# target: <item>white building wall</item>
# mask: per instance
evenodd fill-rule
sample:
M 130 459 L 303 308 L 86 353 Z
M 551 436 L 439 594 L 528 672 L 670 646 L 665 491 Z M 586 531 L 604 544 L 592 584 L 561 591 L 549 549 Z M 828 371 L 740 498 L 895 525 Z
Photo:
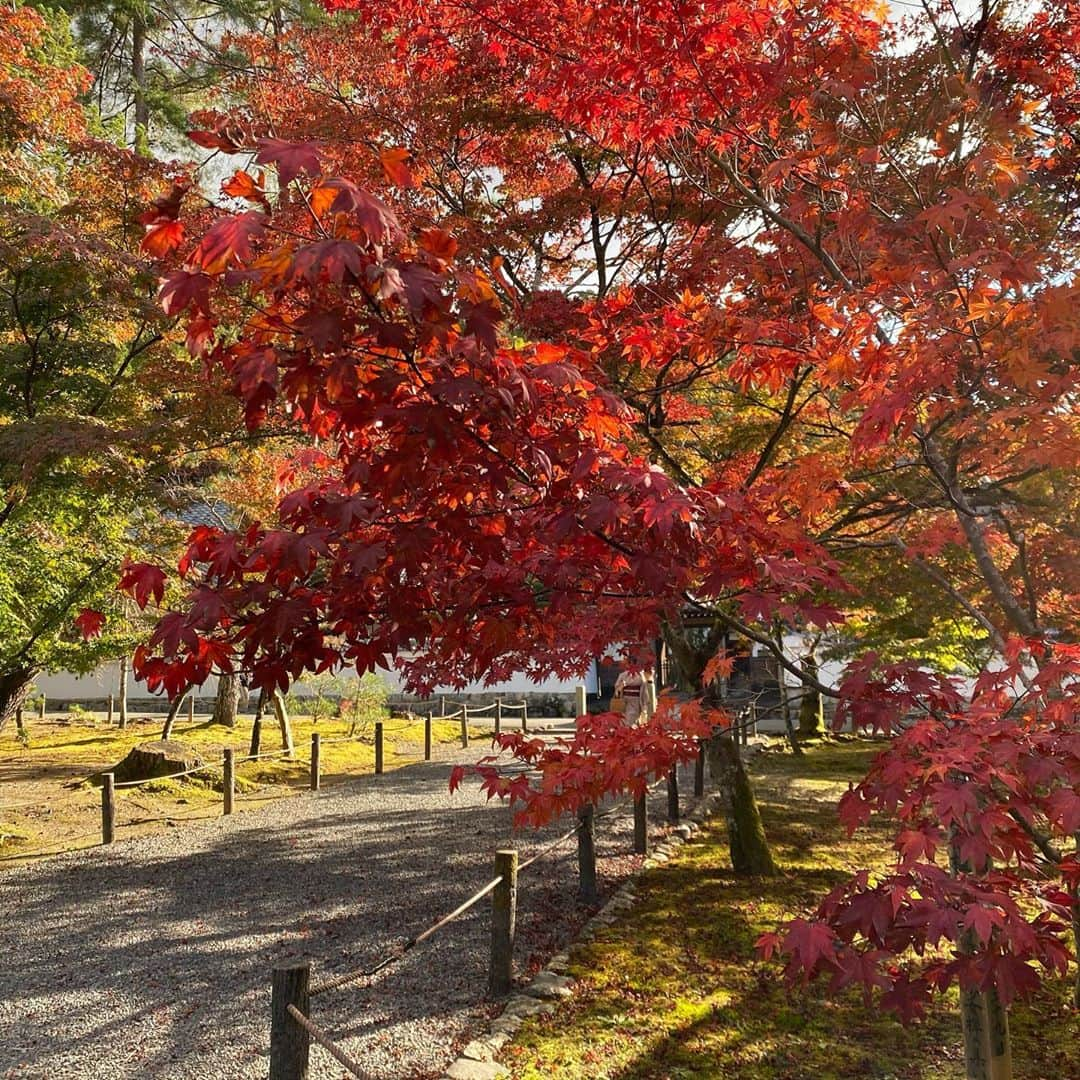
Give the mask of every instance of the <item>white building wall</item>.
M 50 701 L 82 701 L 106 699 L 109 695 L 118 693 L 119 679 L 119 663 L 105 664 L 93 673 L 81 676 L 66 672 L 42 675 L 37 678 L 36 686 Z M 472 682 L 463 689 L 448 687 L 435 689 L 432 696 L 461 694 L 480 695 L 511 695 L 524 693 L 573 695 L 575 688 L 584 682 L 589 694 L 597 692 L 595 665 L 584 679 L 557 680 L 551 679 L 536 682 L 523 673 L 490 686 Z M 164 699 L 164 695 L 150 693 L 145 684 L 128 673 L 128 696 L 132 699 L 156 697 Z M 378 671 L 392 695 L 404 694 L 402 678 L 397 671 Z M 197 691 L 200 698 L 212 697 L 216 694 L 217 678 L 211 678 Z M 301 681 L 293 690 L 300 697 L 310 691 Z

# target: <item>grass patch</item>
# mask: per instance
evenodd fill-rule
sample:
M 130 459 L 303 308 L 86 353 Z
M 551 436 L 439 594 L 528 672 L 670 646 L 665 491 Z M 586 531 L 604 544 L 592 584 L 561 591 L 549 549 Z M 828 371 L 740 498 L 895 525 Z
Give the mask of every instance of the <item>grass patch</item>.
M 0 856 L 84 845 L 99 831 L 100 799 L 96 776 L 121 761 L 136 744 L 159 739 L 164 718 L 134 715 L 125 729 L 107 725 L 105 714 L 78 710 L 70 713 L 26 718 L 26 738 L 9 728 L 0 735 Z M 204 718 L 192 724 L 181 718 L 171 736 L 201 756 L 212 769 L 180 780 L 162 779 L 117 791 L 118 836 L 122 838 L 165 823 L 220 814 L 223 750 L 231 746 L 239 759 L 248 753 L 252 720 L 250 715 L 240 715 L 235 729 L 213 724 Z M 238 764 L 236 772 L 237 810 L 245 808 L 244 797 L 253 797 L 252 808 L 260 805 L 259 798 L 281 796 L 307 790 L 310 776 L 309 758 L 312 731 L 322 737 L 321 772 L 324 786 L 371 774 L 374 768 L 374 716 L 358 723 L 354 739 L 339 741 L 349 734 L 351 723 L 346 719 L 293 715 L 291 721 L 295 750 L 294 760 L 281 755 Z M 384 718 L 384 768 L 388 770 L 423 758 L 424 723 Z M 459 744 L 461 729 L 458 721 L 441 721 L 432 724 L 433 744 Z M 270 712 L 263 718 L 261 750 L 267 754 L 283 746 L 275 717 Z M 490 738 L 490 730 L 470 729 L 475 740 Z
M 884 863 L 890 842 L 886 830 L 870 828 L 849 839 L 838 824 L 834 804 L 849 782 L 860 777 L 879 746 L 863 741 L 819 743 L 801 760 L 777 750 L 755 759 L 755 782 L 765 824 L 785 876 L 775 880 L 739 879 L 731 872 L 723 823 L 712 824 L 683 846 L 669 864 L 642 876 L 634 910 L 572 954 L 571 972 L 580 980 L 575 996 L 550 1017 L 530 1020 L 500 1056 L 519 1080 L 856 1080 L 963 1080 L 963 1063 L 956 1003 L 941 1003 L 924 1022 L 907 1029 L 852 993 L 830 1000 L 819 987 L 791 994 L 782 986 L 778 967 L 757 961 L 752 945 L 758 936 L 792 914 L 804 912 L 853 867 Z M 1067 1006 L 1067 987 L 1050 986 L 1034 1004 L 1015 1008 L 1012 1022 L 1017 1080 L 1080 1077 L 1080 1061 L 1075 1012 Z

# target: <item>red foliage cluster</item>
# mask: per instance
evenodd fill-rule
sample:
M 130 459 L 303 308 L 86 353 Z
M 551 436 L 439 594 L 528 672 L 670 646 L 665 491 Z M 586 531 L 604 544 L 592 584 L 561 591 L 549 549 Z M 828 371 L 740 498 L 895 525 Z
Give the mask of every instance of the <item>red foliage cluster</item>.
M 655 712 L 635 726 L 626 726 L 625 717 L 612 713 L 580 717 L 572 739 L 530 738 L 522 733 L 504 733 L 495 739 L 501 753 L 481 759 L 476 767 L 455 767 L 451 777 L 451 791 L 458 787 L 466 775 L 476 773 L 489 797 L 505 798 L 517 806 L 515 823 L 539 826 L 563 815 L 573 815 L 582 807 L 598 803 L 606 796 L 628 792 L 637 797 L 644 793 L 650 780 L 665 775 L 673 763 L 689 761 L 697 757 L 700 741 L 731 722 L 725 713 L 703 708 L 698 701 L 681 702 L 662 696 Z M 523 768 L 508 772 L 500 767 L 504 755 Z M 539 775 L 539 780 L 532 779 L 526 769 Z
M 502 314 L 488 275 L 453 263 L 453 246 L 440 230 L 423 230 L 410 241 L 386 203 L 344 179 L 320 176 L 315 148 L 257 138 L 250 148 L 298 191 L 292 206 L 268 213 L 263 189 L 249 176 L 243 197 L 259 206 L 219 217 L 164 282 L 161 299 L 168 312 L 187 318 L 189 349 L 227 372 L 252 428 L 283 414 L 325 446 L 316 480 L 285 495 L 275 528 L 256 525 L 236 535 L 200 527 L 179 570 L 193 582 L 188 606 L 164 617 L 137 666 L 151 684 L 175 692 L 236 661 L 259 687 L 285 687 L 306 671 L 384 666 L 418 646 L 422 651 L 404 665 L 412 687 L 501 675 L 516 670 L 570 674 L 611 643 L 651 639 L 662 615 L 683 606 L 688 588 L 703 597 L 723 588 L 745 593 L 756 612 L 794 612 L 829 575 L 827 563 L 795 529 L 777 527 L 745 493 L 705 487 L 690 492 L 628 449 L 628 412 L 585 351 L 542 343 L 515 348 L 500 344 L 496 333 Z M 142 602 L 160 583 L 146 567 L 131 569 L 124 580 Z M 171 197 L 155 206 L 154 230 L 164 230 L 180 208 Z M 218 335 L 219 322 L 243 319 L 241 332 Z
M 883 991 L 882 1003 L 906 1020 L 921 1014 L 930 996 L 957 984 L 970 991 L 995 989 L 1004 1004 L 1039 987 L 1035 966 L 1062 975 L 1071 956 L 1061 937 L 1069 930 L 1080 884 L 1080 857 L 1066 846 L 1080 828 L 1080 647 L 1058 645 L 1049 657 L 1044 646 L 1015 640 L 1001 668 L 983 673 L 969 702 L 946 684 L 928 687 L 925 674 L 882 671 L 874 683 L 873 698 L 888 703 L 893 718 L 911 708 L 935 710 L 901 729 L 864 778 L 843 797 L 839 813 L 851 832 L 877 814 L 898 821 L 895 869 L 877 876 L 863 870 L 825 897 L 812 920 L 794 919 L 781 934 L 766 934 L 757 944 L 766 957 L 778 952 L 787 958 L 787 978 L 798 982 L 826 975 L 833 990 L 852 984 Z M 845 690 L 864 697 L 872 681 L 861 670 Z

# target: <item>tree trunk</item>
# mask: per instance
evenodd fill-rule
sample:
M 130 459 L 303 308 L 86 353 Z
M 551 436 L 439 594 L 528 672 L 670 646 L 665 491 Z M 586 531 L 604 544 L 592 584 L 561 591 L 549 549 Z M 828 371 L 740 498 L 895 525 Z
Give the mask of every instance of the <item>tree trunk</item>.
M 820 693 L 811 686 L 804 684 L 800 701 L 798 732 L 800 739 L 821 737 L 824 730 L 823 703 Z M 819 666 L 815 655 L 811 653 L 802 660 L 803 669 L 809 677 L 817 680 L 819 673 Z
M 711 771 L 718 780 L 718 786 L 724 802 L 729 834 L 729 848 L 732 865 L 736 873 L 742 875 L 776 876 L 779 872 L 770 850 L 750 780 L 746 772 L 734 737 L 727 732 L 713 736 L 709 743 L 708 750 Z
M 282 748 L 287 751 L 290 758 L 294 755 L 294 745 L 290 722 L 284 698 L 279 689 L 274 691 L 271 701 L 272 707 L 278 721 L 282 742 Z
M 786 681 L 783 669 L 779 673 L 778 689 L 782 717 L 789 744 L 795 756 L 803 756 L 804 752 L 799 742 L 798 734 L 795 728 Z
M 255 757 L 260 753 L 262 717 L 264 712 L 266 696 L 264 691 L 260 691 L 253 721 L 251 739 L 249 747 L 249 756 Z
M 1007 1012 L 1002 1005 L 995 988 L 985 992 L 960 988 L 960 1007 L 964 1043 L 966 1080 L 1012 1080 L 1011 1044 Z M 971 866 L 960 858 L 955 839 L 950 845 L 950 871 L 954 875 L 960 872 L 971 872 Z M 978 942 L 974 931 L 967 929 L 961 933 L 958 944 L 961 954 L 972 954 L 977 948 Z M 989 861 L 984 870 L 990 870 Z
M 718 779 L 729 831 L 729 850 L 733 867 L 738 874 L 773 876 L 779 872 L 770 851 L 751 783 L 743 765 L 733 733 L 720 733 L 708 740 L 707 751 L 713 776 Z M 714 626 L 701 646 L 696 648 L 678 628 L 666 627 L 664 637 L 678 671 L 682 688 L 701 696 L 706 707 L 716 707 L 717 688 L 703 686 L 703 670 L 723 641 L 724 636 L 719 626 Z
M 0 674 L 0 731 L 4 728 L 7 722 L 15 717 L 17 710 L 21 708 L 30 694 L 37 671 L 22 667 Z
M 214 707 L 211 719 L 211 724 L 218 724 L 235 729 L 241 692 L 240 679 L 236 674 L 222 674 L 219 678 Z
M 1010 1030 L 1007 1011 L 1002 1004 L 995 988 L 983 993 L 989 1051 L 990 1080 L 1013 1080 Z
M 137 11 L 133 16 L 132 27 L 132 51 L 131 70 L 132 76 L 134 121 L 133 146 L 137 153 L 149 156 L 149 106 L 146 89 L 145 57 L 147 38 L 147 26 L 144 16 Z
M 183 691 L 178 695 L 171 704 L 166 718 L 161 737 L 161 741 L 167 741 L 171 738 L 172 730 L 181 707 L 188 695 L 194 692 L 194 688 L 190 686 L 187 690 Z
M 960 1009 L 964 1043 L 965 1075 L 968 1080 L 991 1080 L 988 1046 L 988 1035 L 983 994 L 976 990 L 968 990 L 960 989 Z
M 128 706 L 127 697 L 129 662 L 125 655 L 119 662 L 118 692 L 119 726 L 122 729 L 126 728 L 128 721 Z
M 1073 992 L 1074 1006 L 1080 1010 L 1080 885 L 1072 893 L 1072 925 L 1074 941 L 1074 951 L 1077 963 L 1077 968 Z M 1076 850 L 1080 851 L 1080 831 L 1074 834 Z
M 793 753 L 797 756 L 803 756 L 803 750 L 799 743 L 797 734 L 794 726 L 785 670 L 782 665 L 778 665 L 778 690 L 781 712 L 786 734 Z M 777 623 L 774 630 L 774 639 L 778 648 L 782 652 L 784 647 L 783 628 L 781 624 Z

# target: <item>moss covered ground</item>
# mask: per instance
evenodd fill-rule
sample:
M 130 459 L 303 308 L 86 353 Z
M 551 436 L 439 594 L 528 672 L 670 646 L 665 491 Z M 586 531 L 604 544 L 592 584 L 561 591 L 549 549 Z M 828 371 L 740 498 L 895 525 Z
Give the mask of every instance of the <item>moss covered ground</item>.
M 22 739 L 11 724 L 0 735 L 0 861 L 92 845 L 100 841 L 100 797 L 95 776 L 120 762 L 135 744 L 159 739 L 164 717 L 134 714 L 126 730 L 107 724 L 105 713 L 77 712 L 26 717 L 26 736 Z M 216 767 L 210 772 L 181 780 L 160 780 L 117 792 L 117 839 L 221 814 L 221 763 L 224 748 L 233 747 L 238 758 L 248 754 L 252 716 L 241 715 L 234 729 L 212 724 L 205 718 L 179 719 L 172 735 Z M 372 773 L 374 765 L 374 715 L 358 723 L 352 740 L 344 741 L 352 725 L 344 719 L 298 715 L 291 718 L 295 751 L 294 760 L 279 755 L 237 765 L 237 812 L 259 806 L 267 799 L 291 796 L 308 788 L 311 733 L 317 729 L 322 739 L 321 774 L 324 786 Z M 387 771 L 423 757 L 423 723 L 385 718 L 384 767 Z M 280 750 L 283 744 L 275 717 L 271 713 L 263 718 L 261 750 L 265 753 Z M 433 723 L 433 744 L 458 744 L 461 726 L 456 720 Z
M 572 953 L 571 973 L 580 980 L 574 996 L 549 1017 L 530 1020 L 501 1056 L 517 1080 L 926 1080 L 961 1080 L 963 1067 L 956 1002 L 941 1002 L 925 1021 L 906 1029 L 853 992 L 831 1000 L 821 987 L 790 991 L 783 985 L 777 965 L 758 962 L 753 949 L 757 937 L 791 915 L 804 913 L 853 867 L 885 864 L 890 836 L 881 826 L 848 837 L 837 821 L 835 803 L 849 782 L 858 778 L 879 746 L 862 741 L 830 742 L 809 746 L 807 756 L 799 760 L 777 748 L 754 758 L 753 773 L 767 831 L 784 874 L 778 879 L 738 879 L 729 870 L 724 824 L 715 821 L 681 848 L 671 862 L 646 873 L 638 885 L 638 902 L 630 913 Z M 1077 1080 L 1080 1076 L 1080 1029 L 1064 985 L 1052 985 L 1030 1004 L 1016 1007 L 1012 1019 L 1016 1080 Z

